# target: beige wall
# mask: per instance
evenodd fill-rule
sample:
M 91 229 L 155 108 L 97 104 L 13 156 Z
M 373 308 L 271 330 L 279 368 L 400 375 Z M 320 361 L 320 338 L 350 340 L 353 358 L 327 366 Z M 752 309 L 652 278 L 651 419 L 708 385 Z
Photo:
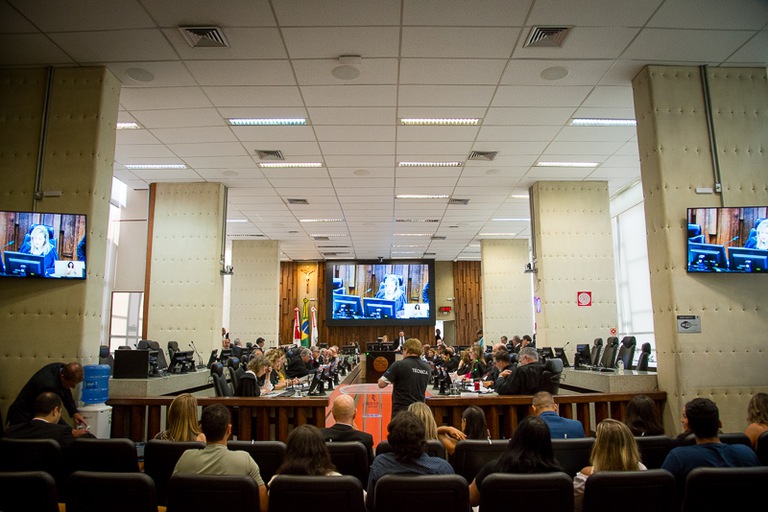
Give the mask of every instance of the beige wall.
M 514 335 L 531 334 L 533 324 L 533 314 L 531 292 L 531 274 L 523 272 L 529 260 L 529 240 L 482 240 L 481 245 L 481 256 L 483 287 L 483 326 L 486 345 L 498 342 L 500 336 L 505 335 L 510 339 Z
M 0 399 L 4 418 L 10 404 L 30 376 L 41 367 L 51 362 L 76 360 L 86 364 L 98 362 L 98 347 L 101 341 L 100 323 L 104 288 L 107 227 L 120 83 L 105 67 L 84 67 L 80 68 L 52 68 L 47 131 L 44 143 L 41 190 L 62 192 L 59 197 L 47 197 L 34 201 L 35 180 L 48 69 L 0 70 L 0 173 L 3 177 L 3 190 L 0 196 L 0 209 L 47 212 L 82 213 L 87 215 L 87 279 L 83 281 L 48 281 L 4 279 L 0 285 L 0 317 L 3 321 L 0 361 Z
M 231 340 L 238 336 L 243 342 L 255 342 L 256 338 L 263 337 L 268 340 L 276 340 L 279 328 L 280 283 L 280 257 L 279 241 L 234 240 L 232 244 L 232 264 L 235 273 L 231 276 L 230 309 L 229 331 Z
M 728 68 L 709 70 L 709 77 L 714 124 L 721 164 L 723 194 L 696 194 L 696 188 L 714 186 L 700 68 L 648 66 L 633 80 L 646 217 L 649 261 L 660 388 L 668 393 L 665 427 L 680 430 L 679 419 L 683 405 L 694 397 L 712 398 L 720 408 L 724 431 L 742 431 L 746 425 L 746 405 L 756 391 L 768 391 L 768 363 L 766 340 L 768 325 L 765 276 L 731 275 L 690 275 L 686 273 L 686 207 L 753 206 L 768 204 L 768 156 L 765 151 L 768 131 L 768 88 L 765 68 L 746 69 Z M 676 315 L 698 315 L 701 320 L 701 334 L 677 333 Z
M 541 313 L 536 313 L 537 331 L 537 346 L 562 346 L 566 343 L 587 342 L 597 337 L 609 337 L 611 328 L 617 328 L 618 319 L 615 282 L 615 273 L 607 182 L 598 181 L 590 182 L 547 182 L 536 182 L 531 189 L 532 210 L 535 220 L 533 235 L 536 245 L 538 271 L 534 276 L 534 295 L 541 298 Z M 592 306 L 578 306 L 577 294 L 581 291 L 592 291 Z
M 117 254 L 115 264 L 114 291 L 141 291 L 144 287 L 146 268 L 148 217 L 148 190 L 129 190 L 127 195 L 126 206 L 121 209 L 119 225 L 119 243 L 117 247 Z

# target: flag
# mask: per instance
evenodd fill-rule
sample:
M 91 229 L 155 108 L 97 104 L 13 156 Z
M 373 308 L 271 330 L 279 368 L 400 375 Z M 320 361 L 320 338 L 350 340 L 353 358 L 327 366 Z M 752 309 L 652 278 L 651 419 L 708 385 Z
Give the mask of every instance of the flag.
M 301 336 L 299 314 L 299 308 L 295 306 L 294 311 L 295 313 L 293 335 L 293 343 L 299 344 L 301 340 Z
M 304 347 L 309 347 L 309 310 L 308 306 L 309 300 L 304 297 L 303 302 L 301 322 L 301 345 Z
M 313 306 L 311 309 L 312 332 L 311 345 L 316 346 L 318 342 L 319 336 L 317 325 L 317 320 L 316 315 L 317 309 Z

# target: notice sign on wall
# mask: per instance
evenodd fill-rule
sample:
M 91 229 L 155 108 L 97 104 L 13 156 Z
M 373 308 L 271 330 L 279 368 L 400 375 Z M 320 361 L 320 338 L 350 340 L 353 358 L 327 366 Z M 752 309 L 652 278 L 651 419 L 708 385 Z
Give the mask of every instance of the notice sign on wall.
M 577 291 L 577 303 L 579 307 L 586 307 L 592 305 L 592 291 Z
M 699 316 L 691 315 L 678 315 L 677 317 L 678 333 L 701 333 L 701 321 Z

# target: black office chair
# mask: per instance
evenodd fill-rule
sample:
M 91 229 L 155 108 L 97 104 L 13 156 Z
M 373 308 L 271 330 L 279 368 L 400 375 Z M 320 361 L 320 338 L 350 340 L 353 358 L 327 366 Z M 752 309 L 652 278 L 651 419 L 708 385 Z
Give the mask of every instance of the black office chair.
M 5 489 L 0 494 L 0 510 L 7 512 L 59 512 L 57 489 L 55 480 L 49 473 L 42 471 L 26 471 L 22 472 L 0 472 L 0 488 Z
M 402 512 L 406 509 L 413 510 L 451 512 L 466 512 L 470 510 L 469 503 L 469 484 L 465 478 L 457 474 L 440 475 L 388 474 L 378 480 L 374 490 L 374 496 L 368 496 L 368 504 L 373 503 L 373 511 L 378 512 Z
M 167 512 L 210 512 L 214 510 L 226 509 L 227 512 L 256 512 L 260 511 L 259 491 L 256 483 L 250 476 L 185 474 L 174 474 L 168 483 Z
M 616 366 L 617 354 L 619 342 L 618 337 L 613 336 L 607 338 L 606 343 L 602 357 L 600 359 L 600 366 L 607 368 L 615 368 Z
M 555 458 L 566 473 L 572 478 L 583 468 L 590 465 L 590 455 L 594 442 L 594 438 L 588 437 L 587 438 L 567 439 L 552 439 L 552 445 Z
M 132 350 L 132 347 L 131 347 L 127 345 L 122 345 L 117 347 L 117 350 Z
M 650 469 L 646 471 L 602 471 L 592 474 L 586 481 L 583 499 L 583 512 L 646 512 L 650 510 L 657 512 L 677 512 L 677 490 L 674 476 L 668 471 L 661 469 Z
M 336 467 L 336 471 L 344 475 L 349 475 L 358 479 L 362 486 L 367 486 L 369 470 L 369 466 L 367 448 L 361 443 L 357 441 L 352 441 L 348 442 L 325 442 L 333 463 Z
M 238 371 L 241 365 L 239 357 L 231 357 L 227 359 L 227 370 L 232 386 L 233 391 L 236 391 L 239 387 L 239 383 L 240 375 Z
M 427 443 L 426 453 L 431 457 L 439 457 L 448 460 L 447 452 L 444 445 L 438 440 L 428 440 Z M 378 455 L 382 453 L 392 452 L 392 445 L 385 439 L 378 444 L 375 449 L 375 454 Z
M 180 351 L 177 341 L 168 341 L 167 346 L 169 354 L 169 359 L 172 361 L 174 358 L 174 354 Z
M 0 472 L 18 472 L 41 471 L 49 473 L 60 486 L 68 474 L 68 469 L 65 465 L 62 456 L 60 445 L 54 439 L 17 439 L 1 438 L 0 443 Z
M 70 477 L 68 483 L 66 508 L 67 512 L 101 512 L 105 510 L 112 512 L 157 512 L 157 501 L 154 482 L 151 477 L 143 473 L 104 472 L 76 471 Z
M 543 371 L 540 380 L 539 391 L 546 391 L 553 395 L 558 394 L 562 377 L 563 367 L 563 361 L 559 358 L 548 358 L 545 363 Z
M 758 457 L 763 465 L 768 466 L 768 432 L 763 432 L 758 438 L 756 449 L 756 453 Z
M 625 369 L 631 370 L 636 346 L 636 336 L 625 336 L 622 340 L 619 348 L 617 360 L 621 360 Z
M 573 512 L 573 482 L 570 476 L 562 472 L 552 473 L 520 474 L 495 473 L 489 474 L 482 482 L 480 493 L 480 499 L 479 512 L 508 512 L 513 504 L 514 510 L 538 510 L 550 512 Z
M 271 481 L 269 496 L 269 512 L 294 512 L 308 508 L 315 512 L 364 512 L 363 487 L 358 479 L 352 476 L 346 475 L 339 477 L 311 476 L 278 475 Z
M 164 350 L 160 347 L 158 341 L 148 340 L 149 348 L 150 350 L 157 351 L 157 366 L 158 370 L 163 370 L 168 368 L 168 363 L 166 359 Z
M 635 437 L 640 453 L 643 464 L 649 469 L 659 469 L 670 451 L 678 445 L 675 438 L 665 435 L 655 435 L 653 436 L 637 436 Z
M 461 440 L 456 445 L 451 463 L 456 474 L 465 478 L 468 482 L 472 482 L 479 471 L 487 462 L 502 455 L 507 448 L 509 441 L 505 440 L 494 440 L 490 441 L 484 440 Z
M 137 346 L 136 345 L 137 350 L 149 350 L 150 348 L 149 340 L 148 340 L 143 339 L 138 341 Z
M 265 440 L 263 441 L 228 441 L 227 446 L 229 450 L 242 450 L 248 452 L 259 467 L 262 478 L 266 483 L 274 476 L 278 468 L 282 465 L 286 449 L 285 443 L 278 441 Z
M 648 369 L 651 352 L 651 344 L 647 342 L 642 344 L 641 348 L 641 352 L 639 356 L 638 361 L 636 368 L 637 371 L 647 371 Z
M 144 450 L 144 473 L 150 476 L 154 482 L 157 496 L 158 504 L 162 506 L 166 505 L 167 495 L 167 486 L 176 464 L 184 451 L 191 449 L 203 449 L 206 443 L 200 442 L 181 442 L 152 439 L 146 443 Z
M 218 361 L 211 364 L 210 370 L 214 386 L 215 396 L 220 397 L 233 396 L 234 394 L 232 389 L 224 376 L 224 365 Z
M 596 366 L 600 363 L 603 347 L 603 338 L 595 338 L 593 342 L 593 346 L 590 355 L 591 360 L 590 362 L 591 366 Z
M 693 469 L 687 476 L 682 501 L 681 512 L 721 511 L 730 510 L 750 510 L 763 501 L 765 490 L 768 485 L 768 466 L 756 467 L 710 467 Z
M 114 359 L 110 352 L 109 345 L 100 345 L 99 350 L 99 364 L 103 365 L 104 363 L 110 367 L 110 376 L 113 372 L 114 364 Z
M 138 456 L 135 442 L 126 438 L 105 439 L 85 438 L 77 438 L 73 444 L 71 450 L 70 463 L 73 471 L 128 473 L 139 471 Z

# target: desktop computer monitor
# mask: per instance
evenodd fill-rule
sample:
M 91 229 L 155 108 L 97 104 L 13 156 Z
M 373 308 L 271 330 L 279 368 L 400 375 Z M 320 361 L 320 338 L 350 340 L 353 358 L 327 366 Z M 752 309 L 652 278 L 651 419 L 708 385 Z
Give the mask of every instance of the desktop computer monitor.
M 722 245 L 688 242 L 688 272 L 717 272 L 727 270 L 728 264 L 726 254 L 725 246 Z
M 554 348 L 554 357 L 562 360 L 564 368 L 565 367 L 569 367 L 570 365 L 568 359 L 564 350 L 565 349 L 561 347 L 558 347 Z
M 363 317 L 363 310 L 361 296 L 333 294 L 333 310 L 332 314 L 334 319 L 351 319 Z
M 32 277 L 44 277 L 45 268 L 44 263 L 45 256 L 41 255 L 34 255 L 20 252 L 4 251 L 5 273 L 9 275 Z
M 395 309 L 395 301 L 393 300 L 367 297 L 363 299 L 364 312 L 365 318 L 374 318 L 378 319 L 391 318 L 395 318 L 396 314 Z
M 587 366 L 591 365 L 590 344 L 577 344 L 574 365 L 577 366 Z
M 740 272 L 768 272 L 768 250 L 752 248 L 728 247 L 729 265 L 730 270 Z

